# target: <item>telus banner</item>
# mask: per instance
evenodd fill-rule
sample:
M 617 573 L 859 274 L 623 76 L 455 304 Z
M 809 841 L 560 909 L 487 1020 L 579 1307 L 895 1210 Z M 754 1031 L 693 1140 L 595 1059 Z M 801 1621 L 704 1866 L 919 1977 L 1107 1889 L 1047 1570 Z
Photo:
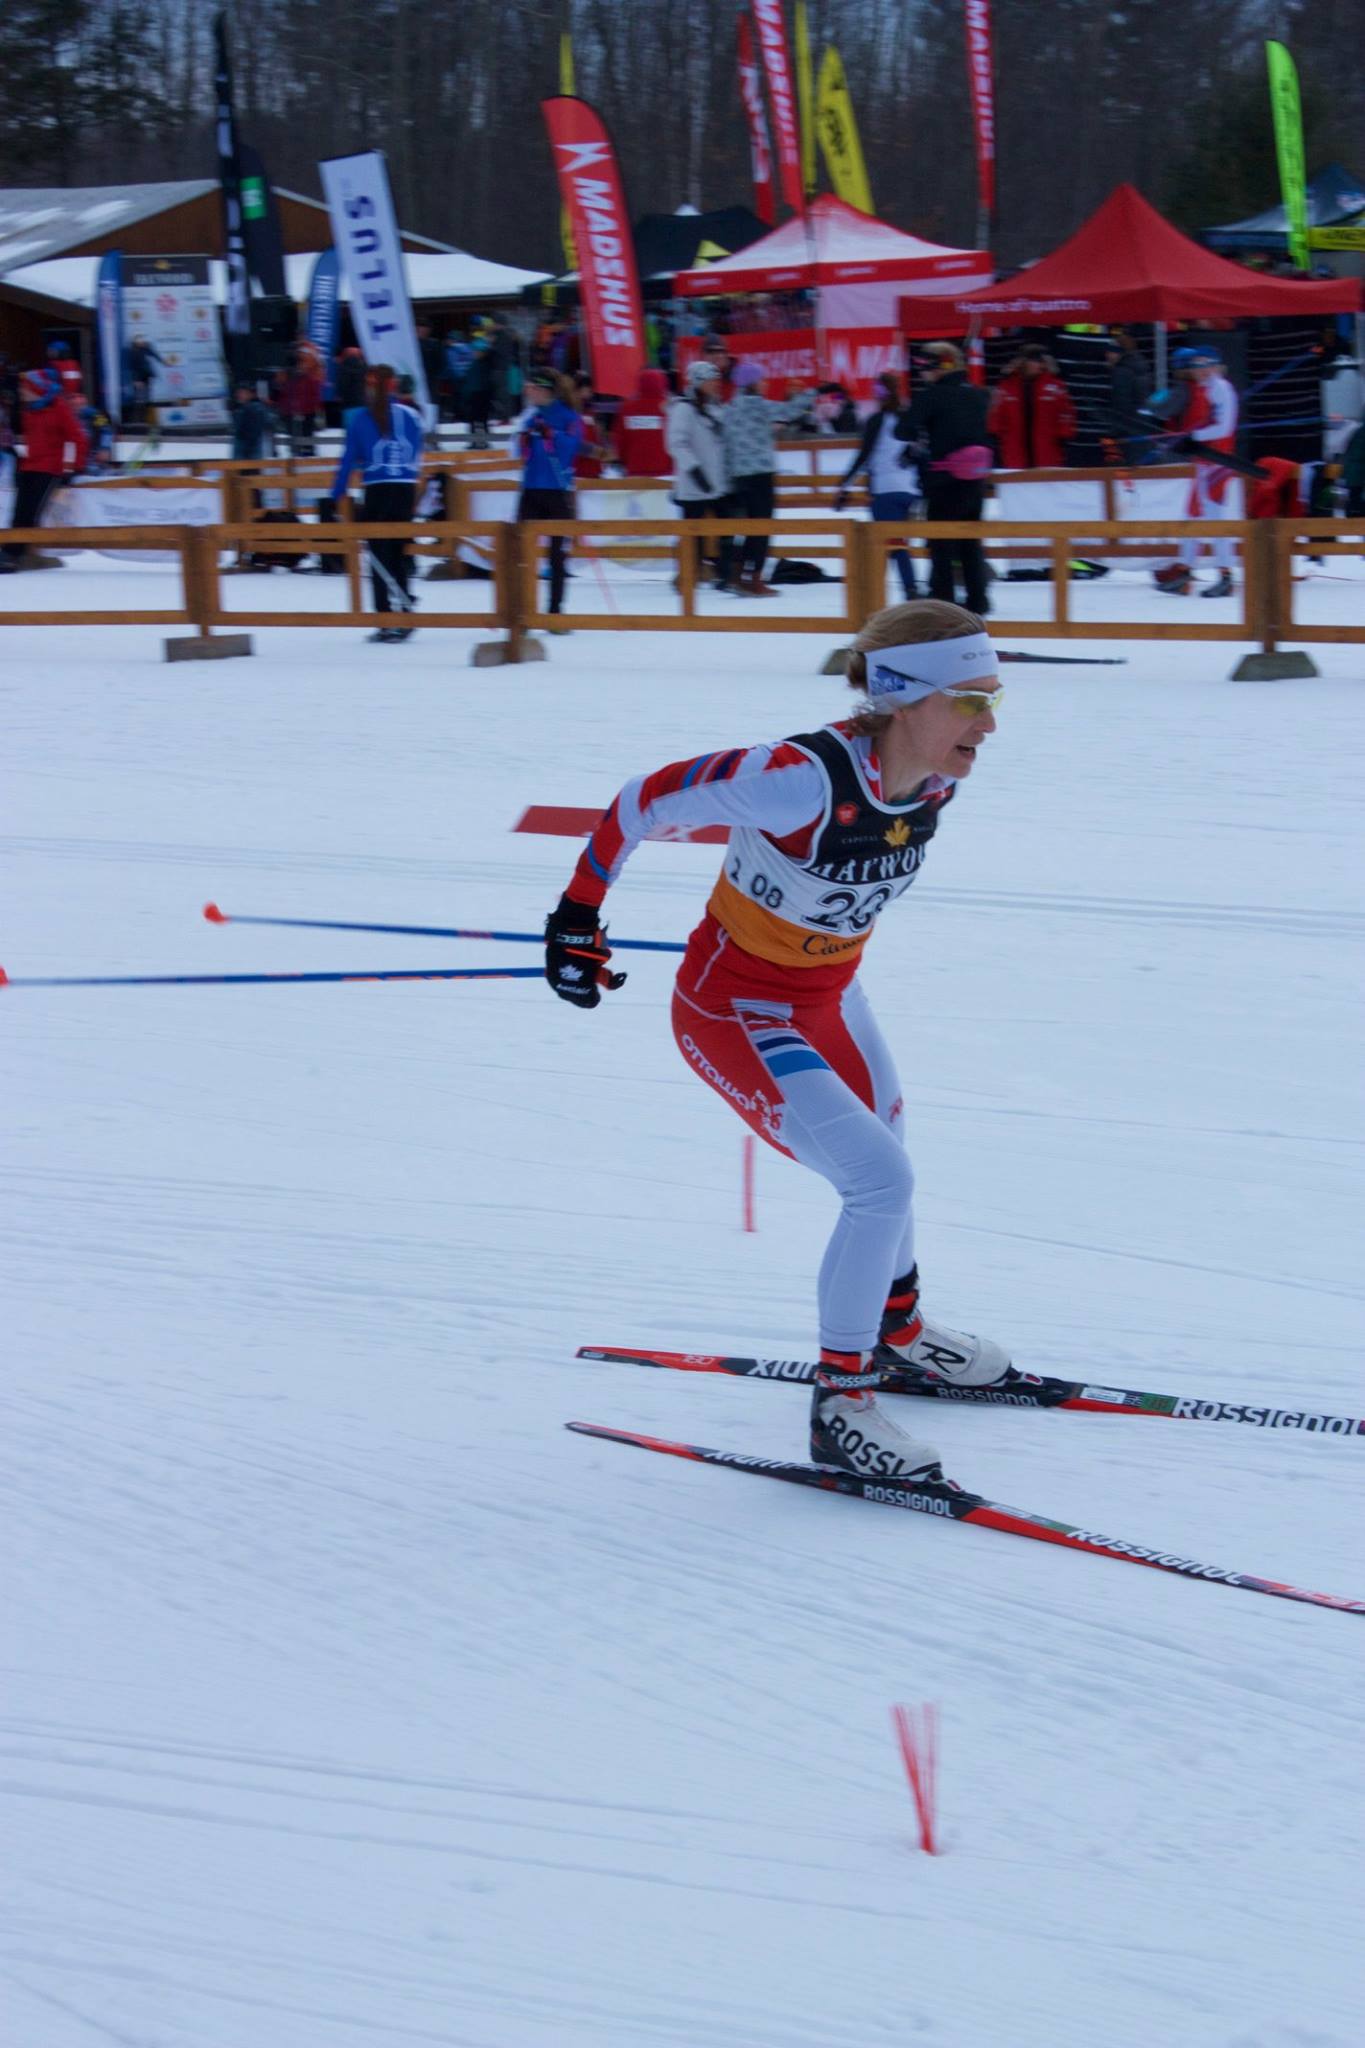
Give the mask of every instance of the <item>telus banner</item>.
M 400 374 L 413 377 L 420 411 L 427 416 L 429 401 L 402 257 L 402 250 L 382 151 L 323 160 L 319 168 L 332 222 L 334 244 L 350 286 L 352 318 L 367 364 L 388 363 Z
M 615 154 L 602 120 L 593 108 L 577 97 L 557 96 L 541 102 L 555 158 L 562 204 L 568 210 L 578 255 L 594 386 L 598 392 L 628 398 L 635 390 L 646 359 L 642 302 L 630 223 Z

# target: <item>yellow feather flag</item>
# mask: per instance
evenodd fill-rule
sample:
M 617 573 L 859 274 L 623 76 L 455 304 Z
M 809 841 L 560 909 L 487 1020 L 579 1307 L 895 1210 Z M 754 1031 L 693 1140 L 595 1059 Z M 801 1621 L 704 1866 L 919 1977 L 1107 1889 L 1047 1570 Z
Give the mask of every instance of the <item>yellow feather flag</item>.
M 795 0 L 794 19 L 794 39 L 799 121 L 802 189 L 807 200 L 813 196 L 817 180 L 816 145 L 811 49 L 805 0 Z
M 831 181 L 838 198 L 871 216 L 875 210 L 842 60 L 832 44 L 824 52 L 818 80 L 817 129 Z
M 1306 271 L 1310 266 L 1308 235 L 1304 140 L 1297 69 L 1289 49 L 1279 41 L 1269 40 L 1265 43 L 1282 200 L 1286 216 L 1289 254 L 1296 265 Z
M 561 95 L 573 96 L 575 92 L 575 72 L 571 33 L 565 29 L 559 37 L 559 87 Z M 567 273 L 577 270 L 577 257 L 569 210 L 561 204 L 560 215 L 560 226 L 564 268 Z

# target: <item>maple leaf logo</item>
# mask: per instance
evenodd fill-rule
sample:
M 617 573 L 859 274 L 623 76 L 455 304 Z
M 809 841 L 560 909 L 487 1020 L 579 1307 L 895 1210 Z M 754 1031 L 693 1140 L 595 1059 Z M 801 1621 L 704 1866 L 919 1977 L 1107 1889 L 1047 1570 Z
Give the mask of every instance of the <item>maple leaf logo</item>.
M 894 848 L 899 848 L 905 845 L 910 837 L 910 829 L 903 818 L 897 818 L 883 835 L 885 843 Z

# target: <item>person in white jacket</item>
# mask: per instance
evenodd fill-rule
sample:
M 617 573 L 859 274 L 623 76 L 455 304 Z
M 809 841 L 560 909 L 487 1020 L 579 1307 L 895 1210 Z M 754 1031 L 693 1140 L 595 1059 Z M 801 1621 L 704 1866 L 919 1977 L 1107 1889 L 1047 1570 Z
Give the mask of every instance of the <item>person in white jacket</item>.
M 685 393 L 670 403 L 666 434 L 668 452 L 673 465 L 673 497 L 685 519 L 716 518 L 730 510 L 726 459 L 722 427 L 722 408 L 712 397 L 720 375 L 711 361 L 697 360 L 688 369 Z M 719 543 L 715 567 L 716 583 L 723 588 L 730 584 L 733 545 L 727 537 Z

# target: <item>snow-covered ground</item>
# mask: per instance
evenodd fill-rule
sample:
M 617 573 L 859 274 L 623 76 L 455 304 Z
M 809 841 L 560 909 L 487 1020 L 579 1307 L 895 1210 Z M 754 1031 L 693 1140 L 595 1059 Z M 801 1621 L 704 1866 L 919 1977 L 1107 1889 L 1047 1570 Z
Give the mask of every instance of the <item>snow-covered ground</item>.
M 3 992 L 6 1491 L 4 2039 L 20 2048 L 407 2048 L 1356 2048 L 1364 1758 L 1360 1620 L 696 1468 L 566 1434 L 572 1416 L 773 1455 L 803 1455 L 801 1392 L 575 1362 L 585 1341 L 807 1353 L 829 1192 L 769 1152 L 759 1158 L 757 1234 L 740 1230 L 741 1127 L 680 1063 L 667 1028 L 668 962 L 636 955 L 625 990 L 584 1015 L 528 982 Z M 1000 725 L 911 896 L 876 936 L 864 977 L 903 1065 L 931 1310 L 1010 1341 L 1019 1362 L 1116 1383 L 1361 1414 L 1363 650 L 1319 647 L 1320 681 L 1244 686 L 1225 680 L 1237 649 L 1170 643 L 1065 647 L 1128 659 L 1126 667 L 1009 669 Z M 565 881 L 574 845 L 510 831 L 528 803 L 602 804 L 629 773 L 705 747 L 806 729 L 841 708 L 819 638 L 576 635 L 521 670 L 468 669 L 473 632 L 428 633 L 395 650 L 328 628 L 257 631 L 254 660 L 168 668 L 152 629 L 5 631 L 2 963 L 18 975 L 536 963 L 533 948 L 209 927 L 198 909 L 536 929 Z M 1361 1597 L 1364 1441 L 1218 1425 L 916 1408 L 954 1476 L 987 1494 L 1231 1567 Z M 646 846 L 612 898 L 617 933 L 683 939 L 715 871 L 714 847 Z M 942 1857 L 919 1853 L 887 1708 L 940 1702 Z M 7 580 L 2 603 L 99 602 L 107 569 Z

